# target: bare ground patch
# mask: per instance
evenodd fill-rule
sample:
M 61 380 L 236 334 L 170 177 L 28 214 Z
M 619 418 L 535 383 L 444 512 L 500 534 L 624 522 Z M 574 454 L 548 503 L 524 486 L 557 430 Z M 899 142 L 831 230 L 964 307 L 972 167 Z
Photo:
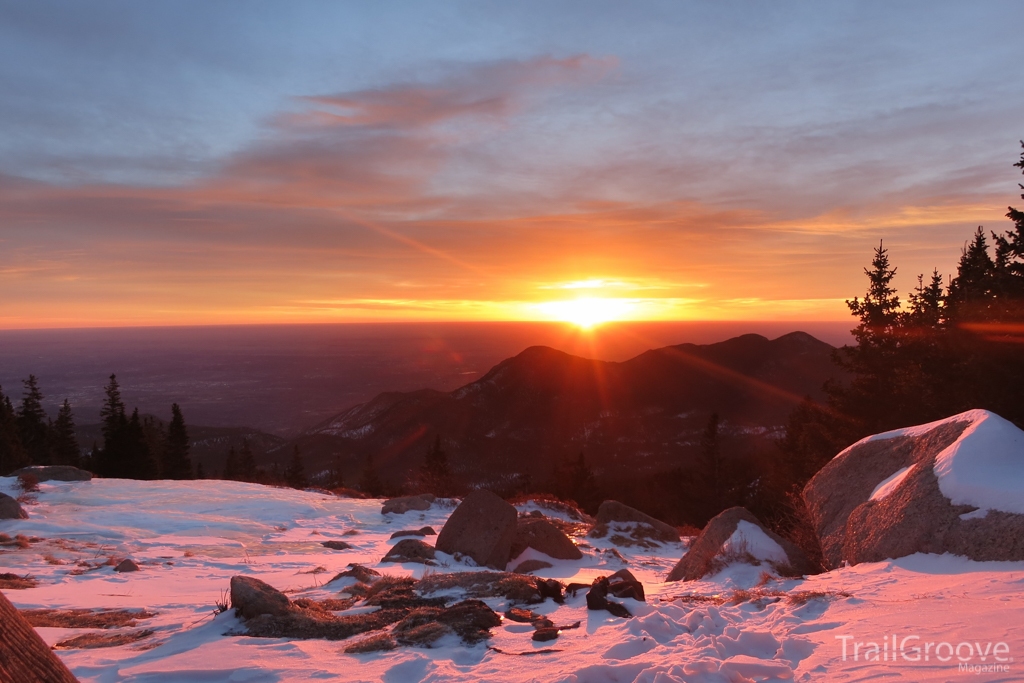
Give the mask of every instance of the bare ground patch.
M 84 634 L 58 642 L 53 649 L 90 649 L 121 646 L 137 642 L 153 635 L 154 631 L 149 629 L 112 633 L 94 633 Z
M 36 609 L 19 611 L 33 627 L 82 628 L 91 628 L 104 629 L 136 626 L 136 620 L 150 618 L 157 615 L 144 610 L 106 609 L 95 610 L 85 609 Z

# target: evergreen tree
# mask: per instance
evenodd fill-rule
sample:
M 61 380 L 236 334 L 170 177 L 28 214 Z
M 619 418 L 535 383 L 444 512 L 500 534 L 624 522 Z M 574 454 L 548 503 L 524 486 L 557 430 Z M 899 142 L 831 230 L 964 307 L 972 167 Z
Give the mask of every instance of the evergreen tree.
M 19 432 L 15 410 L 9 398 L 0 391 L 0 476 L 5 476 L 15 470 L 28 464 L 21 446 Z
M 23 381 L 24 388 L 22 402 L 18 409 L 17 420 L 20 442 L 25 454 L 34 465 L 46 465 L 51 464 L 50 454 L 49 433 L 46 414 L 41 403 L 44 398 L 38 386 L 37 378 L 30 374 L 28 379 Z
M 135 408 L 123 432 L 123 451 L 124 459 L 120 476 L 127 478 L 145 480 L 151 480 L 156 478 L 158 474 L 158 468 L 148 445 L 144 429 L 137 408 Z
M 240 480 L 240 468 L 237 455 L 233 446 L 230 446 L 226 459 L 221 479 L 228 480 Z
M 995 282 L 996 268 L 995 263 L 988 253 L 988 245 L 983 228 L 979 226 L 972 241 L 963 250 L 958 266 L 957 276 L 950 284 L 947 298 L 949 315 L 953 323 L 988 322 L 997 318 Z
M 178 404 L 174 403 L 172 407 L 172 418 L 168 427 L 164 466 L 164 477 L 168 479 L 183 480 L 193 478 L 192 464 L 189 455 L 190 443 L 184 419 Z
M 700 439 L 699 472 L 699 480 L 703 493 L 705 517 L 710 518 L 722 511 L 724 507 L 724 476 L 719 438 L 719 426 L 720 420 L 717 412 L 712 412 Z
M 207 478 L 205 472 L 202 462 L 198 462 L 197 465 L 195 478 L 201 480 Z
M 243 443 L 241 448 L 239 462 L 239 480 L 247 482 L 255 482 L 257 476 L 255 460 L 247 439 L 243 439 Z
M 105 389 L 105 400 L 100 414 L 102 423 L 103 445 L 93 460 L 93 466 L 97 474 L 106 477 L 123 477 L 128 467 L 126 463 L 128 457 L 125 451 L 126 438 L 125 433 L 128 423 L 116 376 L 112 374 Z
M 442 447 L 440 435 L 436 435 L 434 441 L 427 451 L 424 462 L 420 469 L 419 480 L 419 488 L 426 492 L 431 492 L 438 496 L 445 497 L 452 495 L 452 487 L 451 476 L 448 464 L 447 454 Z
M 142 433 L 150 459 L 154 465 L 157 477 L 163 477 L 163 469 L 166 459 L 167 437 L 166 427 L 162 421 L 148 415 L 142 418 Z
M 67 399 L 65 399 L 58 413 L 57 418 L 52 427 L 52 459 L 55 464 L 63 465 L 80 466 L 81 452 L 75 433 L 75 427 L 71 407 Z
M 384 485 L 378 474 L 374 465 L 372 455 L 369 455 L 361 475 L 359 487 L 361 491 L 372 497 L 379 497 L 383 495 L 384 491 Z
M 295 445 L 290 463 L 285 472 L 285 479 L 288 486 L 297 489 L 304 489 L 309 485 L 305 474 L 304 465 L 298 446 Z

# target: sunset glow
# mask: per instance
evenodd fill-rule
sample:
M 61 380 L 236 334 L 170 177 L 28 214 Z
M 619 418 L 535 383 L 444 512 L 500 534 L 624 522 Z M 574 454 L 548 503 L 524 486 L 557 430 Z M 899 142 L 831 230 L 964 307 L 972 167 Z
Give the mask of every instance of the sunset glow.
M 881 238 L 893 252 L 900 292 L 913 288 L 918 273 L 953 273 L 960 247 L 976 225 L 1003 230 L 1005 207 L 1016 200 L 1015 155 L 1024 90 L 1006 87 L 1019 77 L 999 46 L 1017 45 L 1012 5 L 989 10 L 951 4 L 921 12 L 905 6 L 874 7 L 871 18 L 843 6 L 808 7 L 792 16 L 761 6 L 622 5 L 603 13 L 571 6 L 505 7 L 500 22 L 489 11 L 399 3 L 401 12 L 364 4 L 247 7 L 242 31 L 239 7 L 202 4 L 150 12 L 147 4 L 47 7 L 28 3 L 0 30 L 0 87 L 7 95 L 0 121 L 0 328 L 434 320 L 570 320 L 584 327 L 611 320 L 847 320 L 845 300 L 862 293 L 863 268 Z

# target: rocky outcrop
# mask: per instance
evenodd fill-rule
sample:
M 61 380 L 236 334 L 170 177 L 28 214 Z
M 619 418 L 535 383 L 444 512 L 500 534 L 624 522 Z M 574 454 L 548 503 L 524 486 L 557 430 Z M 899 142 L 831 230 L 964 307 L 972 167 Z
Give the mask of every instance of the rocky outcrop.
M 114 569 L 115 572 L 122 573 L 128 573 L 140 571 L 139 565 L 131 559 L 123 559 Z
M 438 535 L 436 545 L 437 550 L 453 555 L 457 553 L 472 558 L 477 565 L 503 570 L 509 562 L 511 547 L 517 530 L 517 512 L 514 507 L 490 491 L 477 490 L 468 495 L 450 516 Z
M 511 558 L 515 558 L 522 554 L 527 548 L 532 548 L 554 559 L 577 560 L 582 558 L 582 553 L 572 540 L 558 529 L 555 525 L 543 518 L 520 518 L 518 522 L 510 553 Z
M 78 683 L 74 676 L 27 621 L 2 593 L 0 593 L 0 680 L 11 683 Z
M 999 477 L 999 471 L 1014 472 L 1024 467 L 1024 432 L 989 411 L 973 410 L 933 423 L 865 438 L 840 453 L 812 478 L 802 491 L 828 568 L 900 557 L 919 552 L 960 554 L 976 560 L 1024 560 L 1024 514 L 1011 510 L 984 507 L 985 491 L 997 489 L 995 500 L 1022 499 L 1024 491 L 1012 491 L 1013 476 Z M 997 468 L 987 475 L 971 470 L 971 462 L 962 461 L 954 472 L 954 458 L 968 457 L 975 453 L 982 459 L 974 461 L 977 467 L 998 458 L 1004 469 Z M 967 491 L 975 493 L 977 505 L 963 499 L 952 500 L 943 493 L 943 483 L 954 492 L 958 481 L 969 480 Z M 939 480 L 944 471 L 950 474 L 944 481 Z
M 410 496 L 400 497 L 387 500 L 382 507 L 382 514 L 402 514 L 411 511 L 423 511 L 428 510 L 436 498 L 433 494 L 426 493 Z
M 292 610 L 291 602 L 285 595 L 268 584 L 256 578 L 243 576 L 233 576 L 230 582 L 230 593 L 231 605 L 243 619 L 253 619 L 261 615 L 284 616 Z
M 5 519 L 27 519 L 28 515 L 18 502 L 17 500 L 3 493 L 0 493 L 0 520 Z
M 408 562 L 432 565 L 436 555 L 435 548 L 417 539 L 403 539 L 391 548 L 380 562 Z
M 800 576 L 812 570 L 805 554 L 794 544 L 764 527 L 754 515 L 743 507 L 732 507 L 711 519 L 667 577 L 667 581 L 691 581 L 716 573 L 729 564 L 740 562 L 751 564 L 767 564 L 780 574 L 788 576 Z
M 640 511 L 613 500 L 606 500 L 600 505 L 594 526 L 588 535 L 594 538 L 605 538 L 610 532 L 612 541 L 619 545 L 646 545 L 651 542 L 664 543 L 679 541 L 679 533 L 675 528 Z
M 430 535 L 436 535 L 436 531 L 430 526 L 426 526 L 419 529 L 410 529 L 397 531 L 390 535 L 390 539 L 415 536 L 422 537 Z
M 9 476 L 18 477 L 25 475 L 34 476 L 37 482 L 56 481 L 72 482 L 85 481 L 90 481 L 93 477 L 92 473 L 72 466 L 64 465 L 51 465 L 49 466 L 32 466 L 21 468 L 11 473 Z

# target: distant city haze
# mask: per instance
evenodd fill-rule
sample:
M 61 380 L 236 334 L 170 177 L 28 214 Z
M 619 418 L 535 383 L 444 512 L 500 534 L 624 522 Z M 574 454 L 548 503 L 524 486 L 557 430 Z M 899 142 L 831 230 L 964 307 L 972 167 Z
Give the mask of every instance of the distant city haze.
M 70 399 L 78 425 L 96 423 L 109 375 L 115 372 L 127 407 L 168 420 L 172 401 L 180 405 L 189 424 L 211 426 L 245 426 L 288 437 L 384 391 L 404 391 L 427 388 L 449 391 L 478 379 L 495 364 L 533 345 L 544 345 L 584 357 L 614 361 L 626 360 L 652 348 L 685 343 L 707 344 L 751 332 L 774 338 L 799 329 L 835 346 L 849 342 L 852 322 L 675 322 L 607 324 L 586 332 L 573 325 L 550 323 L 416 323 L 124 328 L 0 331 L 0 387 L 15 404 L 20 400 L 23 379 L 36 374 L 51 418 L 64 398 Z

